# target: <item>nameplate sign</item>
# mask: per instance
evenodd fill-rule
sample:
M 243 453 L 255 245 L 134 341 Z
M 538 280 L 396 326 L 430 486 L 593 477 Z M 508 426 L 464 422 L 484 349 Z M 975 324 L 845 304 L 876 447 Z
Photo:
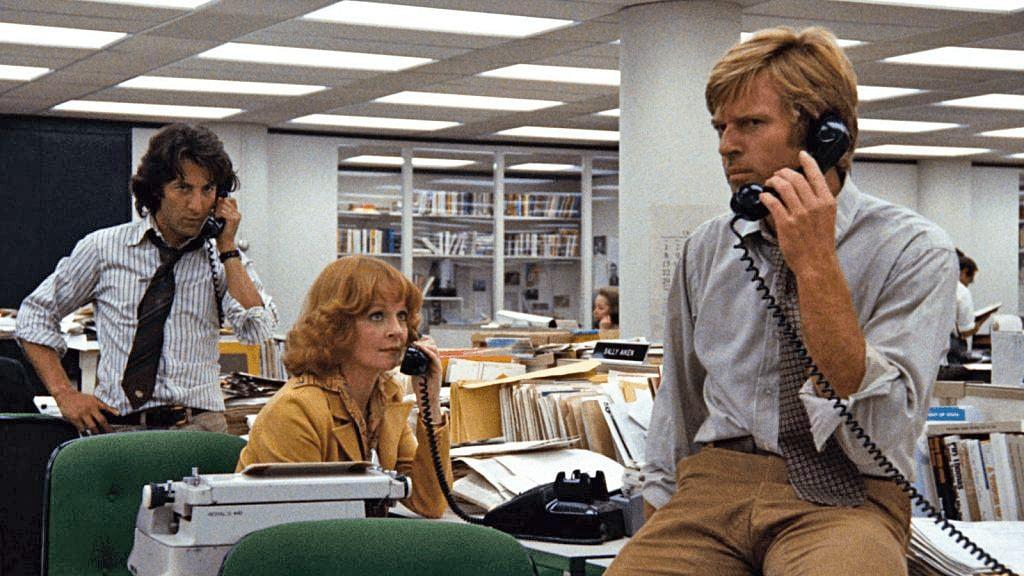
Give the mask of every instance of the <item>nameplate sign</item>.
M 595 346 L 592 357 L 597 359 L 623 361 L 629 361 L 641 363 L 645 360 L 649 347 L 648 343 L 628 343 L 599 341 Z

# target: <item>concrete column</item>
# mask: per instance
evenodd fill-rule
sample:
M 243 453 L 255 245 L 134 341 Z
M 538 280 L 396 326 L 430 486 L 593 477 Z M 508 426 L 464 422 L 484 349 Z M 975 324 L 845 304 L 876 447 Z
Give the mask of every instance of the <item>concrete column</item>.
M 647 335 L 661 341 L 667 287 L 683 240 L 700 223 L 728 209 L 729 190 L 717 153 L 717 137 L 712 129 L 704 98 L 705 83 L 713 64 L 741 37 L 741 7 L 730 2 L 678 1 L 633 6 L 621 12 L 620 163 L 620 317 L 623 336 Z

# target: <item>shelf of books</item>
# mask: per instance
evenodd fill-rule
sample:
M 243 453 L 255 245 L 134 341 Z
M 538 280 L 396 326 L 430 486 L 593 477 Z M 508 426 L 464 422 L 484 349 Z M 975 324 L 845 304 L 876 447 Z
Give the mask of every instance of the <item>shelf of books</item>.
M 339 190 L 337 212 L 338 222 L 337 252 L 339 257 L 354 254 L 366 254 L 384 257 L 401 255 L 401 209 L 400 182 L 392 171 L 339 171 Z

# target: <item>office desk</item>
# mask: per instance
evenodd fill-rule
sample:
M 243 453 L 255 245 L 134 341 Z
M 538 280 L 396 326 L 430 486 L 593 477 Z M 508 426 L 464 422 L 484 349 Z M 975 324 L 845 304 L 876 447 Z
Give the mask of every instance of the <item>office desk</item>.
M 84 393 L 91 394 L 94 392 L 96 383 L 96 373 L 99 356 L 99 345 L 97 341 L 93 340 L 88 340 L 84 334 L 77 335 L 64 335 L 69 349 L 77 350 L 79 355 L 79 367 L 81 371 L 80 391 Z
M 518 539 L 537 566 L 538 576 L 595 576 L 603 574 L 605 568 L 612 560 L 607 558 L 607 564 L 600 565 L 594 557 L 616 555 L 628 541 L 627 537 L 597 545 L 565 544 Z M 391 514 L 398 517 L 423 519 L 419 515 L 398 504 L 391 510 Z M 464 522 L 448 508 L 439 521 Z

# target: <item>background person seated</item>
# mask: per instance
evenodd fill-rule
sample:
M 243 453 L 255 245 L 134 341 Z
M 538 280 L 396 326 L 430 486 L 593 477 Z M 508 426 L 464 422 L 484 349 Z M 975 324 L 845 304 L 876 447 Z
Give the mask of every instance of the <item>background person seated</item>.
M 598 290 L 598 293 L 594 300 L 593 317 L 593 327 L 603 331 L 608 330 L 619 330 L 619 316 L 618 293 L 617 288 L 611 287 L 603 287 Z
M 428 517 L 441 517 L 446 505 L 434 469 L 421 410 L 414 435 L 407 419 L 413 404 L 402 401 L 403 387 L 387 372 L 400 364 L 407 344 L 415 340 L 422 301 L 421 292 L 394 268 L 380 260 L 363 256 L 351 256 L 334 261 L 320 274 L 309 291 L 300 317 L 288 335 L 284 363 L 292 377 L 260 412 L 253 427 L 248 444 L 239 457 L 237 470 L 254 463 L 376 461 L 385 469 L 396 470 L 412 479 L 412 495 L 402 503 L 415 512 Z M 436 348 L 428 338 L 415 343 L 432 362 L 426 377 L 433 424 L 446 477 L 451 483 L 449 427 L 439 405 L 441 367 Z M 423 392 L 418 378 L 413 384 L 418 400 Z

